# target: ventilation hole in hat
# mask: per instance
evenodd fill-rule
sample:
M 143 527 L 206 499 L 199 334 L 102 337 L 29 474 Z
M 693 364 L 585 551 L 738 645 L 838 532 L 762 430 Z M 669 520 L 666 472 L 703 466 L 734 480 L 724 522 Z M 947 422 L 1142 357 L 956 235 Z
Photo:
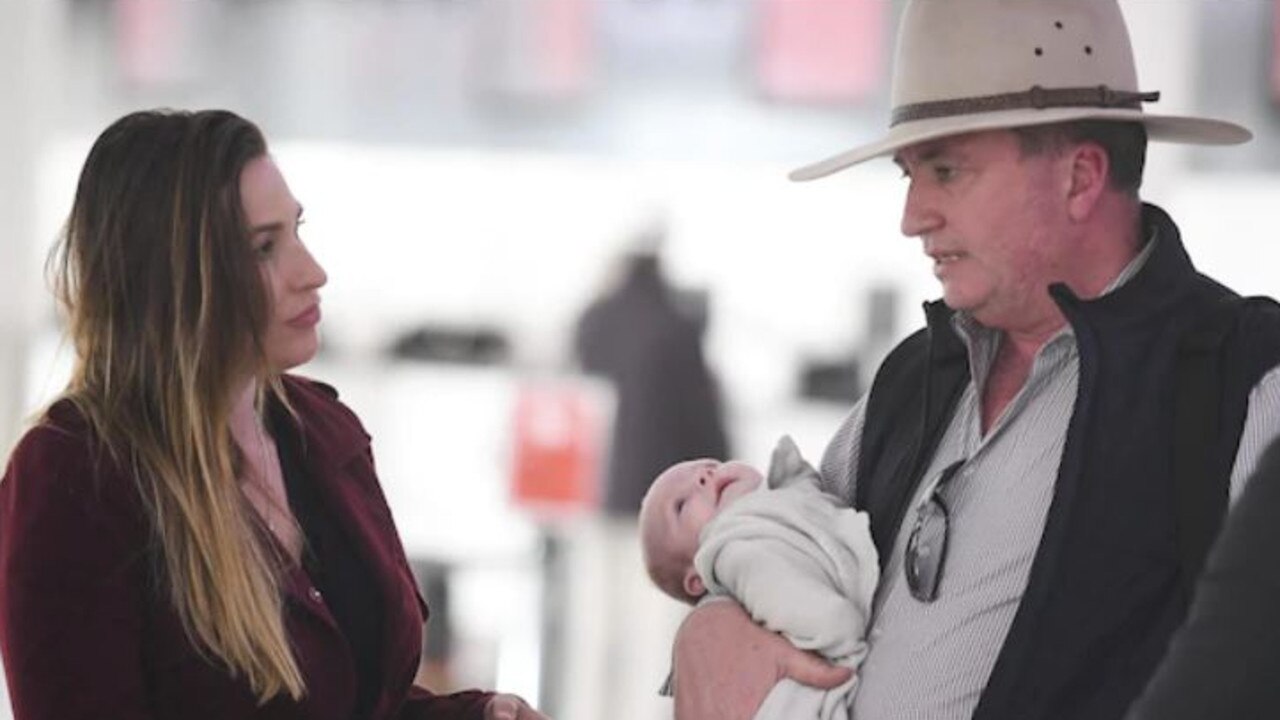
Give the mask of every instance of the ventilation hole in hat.
M 1034 52 L 1036 56 L 1042 56 L 1043 54 L 1043 50 L 1041 47 L 1037 47 Z
M 1084 49 L 1085 54 L 1090 55 L 1093 53 L 1093 48 L 1090 46 L 1085 46 Z
M 1054 22 L 1055 28 L 1056 28 L 1060 30 L 1064 28 L 1063 22 L 1059 21 Z

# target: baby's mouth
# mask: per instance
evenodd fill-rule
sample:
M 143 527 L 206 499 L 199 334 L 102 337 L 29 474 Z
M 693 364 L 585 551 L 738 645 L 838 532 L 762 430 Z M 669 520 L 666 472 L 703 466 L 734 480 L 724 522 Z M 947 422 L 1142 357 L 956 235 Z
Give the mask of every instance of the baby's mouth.
M 721 485 L 716 491 L 716 496 L 715 496 L 717 505 L 719 504 L 728 488 L 736 482 L 736 480 L 730 479 L 730 480 Z

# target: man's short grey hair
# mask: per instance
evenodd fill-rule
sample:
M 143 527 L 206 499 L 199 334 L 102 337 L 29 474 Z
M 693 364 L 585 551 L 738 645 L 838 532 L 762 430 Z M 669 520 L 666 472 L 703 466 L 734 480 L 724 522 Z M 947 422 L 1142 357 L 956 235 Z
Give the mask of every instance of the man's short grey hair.
M 1148 135 L 1143 123 L 1100 120 L 1081 120 L 1043 125 L 1013 128 L 1024 156 L 1034 156 L 1057 151 L 1069 145 L 1084 142 L 1092 142 L 1101 146 L 1106 152 L 1110 166 L 1109 183 L 1112 188 L 1137 197 L 1142 181 L 1145 164 Z

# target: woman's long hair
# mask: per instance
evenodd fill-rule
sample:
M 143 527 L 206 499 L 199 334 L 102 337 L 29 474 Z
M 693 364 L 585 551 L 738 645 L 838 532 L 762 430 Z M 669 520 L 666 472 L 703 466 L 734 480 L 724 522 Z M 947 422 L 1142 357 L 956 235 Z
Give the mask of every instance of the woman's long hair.
M 267 543 L 236 478 L 243 462 L 228 429 L 236 386 L 255 376 L 280 393 L 279 381 L 268 372 L 261 348 L 271 302 L 252 253 L 239 190 L 240 173 L 249 162 L 268 153 L 264 137 L 252 123 L 227 111 L 148 111 L 123 116 L 100 135 L 84 163 L 66 231 L 49 259 L 56 292 L 65 310 L 77 360 L 65 397 L 78 406 L 113 459 L 132 471 L 155 532 L 156 565 L 174 607 L 195 647 L 246 680 L 261 703 L 285 691 L 296 700 L 306 689 L 289 642 L 282 611 L 281 561 Z

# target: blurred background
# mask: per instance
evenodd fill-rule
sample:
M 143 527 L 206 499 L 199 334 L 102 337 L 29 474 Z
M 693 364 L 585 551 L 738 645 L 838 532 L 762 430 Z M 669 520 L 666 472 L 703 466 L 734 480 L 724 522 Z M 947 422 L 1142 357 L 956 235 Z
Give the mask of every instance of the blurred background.
M 893 31 L 902 3 L 874 0 L 3 0 L 0 11 L 0 447 L 6 454 L 33 414 L 62 388 L 70 358 L 43 275 L 43 261 L 67 212 L 80 163 L 97 133 L 125 112 L 147 107 L 229 108 L 259 123 L 306 213 L 305 237 L 328 272 L 322 355 L 300 371 L 333 383 L 369 427 L 392 511 L 433 611 L 421 680 L 437 690 L 481 686 L 519 693 L 561 720 L 670 717 L 670 705 L 657 696 L 682 608 L 650 588 L 639 563 L 632 517 L 648 471 L 693 454 L 728 453 L 764 465 L 779 434 L 790 433 L 813 462 L 885 351 L 921 322 L 919 303 L 936 293 L 927 261 L 896 230 L 905 185 L 887 159 L 810 185 L 787 183 L 785 171 L 876 137 L 886 124 Z M 1197 149 L 1152 145 L 1144 195 L 1171 210 L 1199 267 L 1245 293 L 1276 293 L 1276 240 L 1266 212 L 1280 196 L 1280 73 L 1274 0 L 1124 0 L 1144 89 L 1163 92 L 1154 112 L 1211 114 L 1245 123 L 1258 137 L 1239 149 Z

